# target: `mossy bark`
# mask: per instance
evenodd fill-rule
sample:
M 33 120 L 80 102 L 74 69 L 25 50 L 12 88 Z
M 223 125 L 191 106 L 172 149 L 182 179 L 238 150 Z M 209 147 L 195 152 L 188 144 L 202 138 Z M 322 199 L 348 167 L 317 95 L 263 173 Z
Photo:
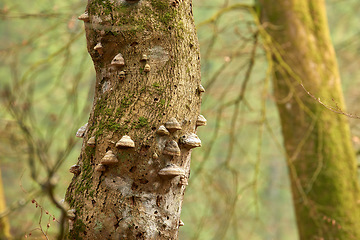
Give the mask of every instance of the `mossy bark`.
M 304 240 L 321 239 L 360 239 L 360 215 L 359 202 L 360 198 L 355 154 L 351 143 L 349 129 L 346 117 L 336 113 L 323 106 L 320 101 L 330 105 L 336 105 L 344 111 L 344 104 L 335 54 L 330 40 L 326 17 L 324 1 L 300 0 L 286 0 L 276 1 L 260 0 L 259 5 L 262 23 L 266 30 L 263 34 L 267 50 L 273 55 L 273 75 L 275 96 L 281 121 L 285 147 L 287 153 L 289 170 L 294 203 L 300 239 Z
M 179 138 L 184 135 L 196 132 L 196 120 L 200 110 L 201 97 L 198 88 L 200 81 L 200 53 L 193 20 L 191 0 L 176 1 L 158 0 L 128 1 L 89 0 L 86 10 L 89 16 L 89 21 L 85 23 L 88 50 L 93 60 L 96 71 L 96 85 L 94 102 L 78 163 L 82 172 L 73 178 L 66 195 L 66 199 L 71 209 L 75 209 L 75 219 L 70 220 L 69 239 L 178 239 L 181 206 L 185 189 L 184 178 L 188 178 L 190 173 L 190 160 L 191 150 L 180 144 Z M 173 117 L 181 123 L 181 129 L 164 136 L 156 134 L 157 129 Z M 94 170 L 109 149 L 115 154 L 119 163 L 107 166 L 105 173 Z M 172 177 L 161 176 L 157 173 L 168 164 L 175 164 L 185 171 L 180 182 L 180 176 Z M 176 140 L 181 150 L 180 156 L 173 156 L 162 153 L 165 146 L 169 140 Z M 128 135 L 135 143 L 135 148 L 116 148 L 115 144 L 124 135 Z M 113 58 L 120 53 L 124 57 L 125 66 L 117 66 L 111 65 Z M 97 137 L 95 148 L 88 146 L 87 141 L 93 136 Z M 98 43 L 102 44 L 102 50 L 93 49 Z M 150 67 L 150 71 L 144 70 L 147 63 Z M 142 59 L 143 54 L 147 55 L 147 60 Z

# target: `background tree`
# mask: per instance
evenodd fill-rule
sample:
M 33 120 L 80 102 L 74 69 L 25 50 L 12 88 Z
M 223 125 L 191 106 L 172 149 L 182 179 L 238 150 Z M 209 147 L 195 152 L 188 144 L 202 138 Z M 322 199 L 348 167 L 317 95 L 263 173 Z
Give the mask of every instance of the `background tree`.
M 360 239 L 360 230 L 359 226 L 360 212 L 357 207 L 360 197 L 355 154 L 351 142 L 347 119 L 342 114 L 344 110 L 344 103 L 334 50 L 329 36 L 324 1 L 279 1 L 275 5 L 269 1 L 261 1 L 259 5 L 262 23 L 266 30 L 262 32 L 267 51 L 271 54 L 274 60 L 271 64 L 273 75 L 275 95 L 281 121 L 293 196 L 300 239 Z
M 0 238 L 2 239 L 6 239 L 10 238 L 10 226 L 7 218 L 5 217 L 0 219 Z M 1 170 L 0 173 L 0 212 L 2 212 L 6 210 L 6 205 L 2 179 Z
M 178 227 L 182 225 L 180 218 L 183 197 L 190 171 L 190 160 L 191 148 L 201 146 L 201 141 L 195 134 L 197 127 L 206 124 L 206 120 L 198 118 L 199 114 L 202 90 L 200 86 L 200 56 L 191 7 L 191 1 L 174 1 L 153 0 L 149 1 L 129 1 L 115 2 L 89 1 L 85 13 L 79 17 L 85 24 L 88 50 L 93 60 L 96 71 L 96 86 L 93 109 L 87 126 L 80 135 L 84 135 L 84 142 L 77 166 L 73 166 L 74 177 L 67 192 L 66 200 L 69 204 L 70 232 L 68 239 L 178 239 Z

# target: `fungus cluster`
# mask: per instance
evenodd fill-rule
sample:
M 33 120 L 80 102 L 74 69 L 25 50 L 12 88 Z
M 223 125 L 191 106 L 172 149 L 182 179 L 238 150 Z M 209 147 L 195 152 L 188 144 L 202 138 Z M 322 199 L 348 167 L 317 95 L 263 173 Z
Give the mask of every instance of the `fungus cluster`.
M 194 133 L 189 133 L 184 135 L 177 141 L 170 139 L 166 141 L 165 146 L 162 151 L 162 154 L 167 155 L 173 158 L 181 155 L 181 150 L 177 142 L 179 142 L 185 149 L 189 150 L 196 147 L 201 147 L 201 141 L 198 136 Z M 188 185 L 187 179 L 185 175 L 185 170 L 173 163 L 166 163 L 168 164 L 157 173 L 161 176 L 167 176 L 171 177 L 180 176 L 180 180 L 179 185 Z M 171 117 L 164 125 L 160 125 L 160 127 L 156 130 L 156 134 L 162 137 L 170 138 L 170 135 L 177 131 L 182 129 L 181 124 L 175 119 L 177 118 Z M 197 117 L 196 126 L 202 126 L 206 125 L 206 119 L 201 115 Z
M 117 164 L 118 160 L 116 156 L 113 152 L 112 150 L 108 150 L 103 157 L 98 165 L 96 165 L 95 170 L 95 171 L 102 172 L 106 171 L 107 167 L 107 166 Z M 129 137 L 131 136 L 124 135 L 115 145 L 115 147 L 119 149 L 128 148 L 132 148 L 136 147 L 134 141 Z M 72 173 L 77 176 L 81 173 L 81 169 L 80 165 L 77 165 L 77 164 L 70 167 L 69 172 Z M 87 124 L 83 126 L 77 131 L 76 136 L 81 137 L 83 137 L 87 128 Z M 96 141 L 95 136 L 93 136 L 88 139 L 87 144 L 90 147 L 95 147 L 96 145 Z

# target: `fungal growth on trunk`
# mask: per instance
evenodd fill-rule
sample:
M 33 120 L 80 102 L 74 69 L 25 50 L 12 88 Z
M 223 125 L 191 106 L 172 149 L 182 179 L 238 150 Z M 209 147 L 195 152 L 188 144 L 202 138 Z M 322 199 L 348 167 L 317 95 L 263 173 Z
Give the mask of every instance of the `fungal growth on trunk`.
M 203 115 L 199 115 L 196 122 L 196 126 L 205 126 L 207 123 L 207 121 Z
M 160 175 L 165 176 L 176 177 L 174 176 L 184 175 L 185 173 L 183 169 L 173 164 L 171 164 L 162 169 L 157 173 Z
M 131 239 L 161 240 L 178 239 L 181 209 L 186 186 L 191 183 L 190 174 L 190 162 L 192 149 L 201 146 L 201 142 L 196 133 L 197 126 L 206 124 L 206 120 L 199 121 L 201 98 L 200 89 L 200 55 L 192 13 L 192 2 L 188 0 L 179 1 L 175 7 L 169 0 L 113 1 L 101 1 L 89 0 L 86 9 L 87 16 L 80 17 L 85 23 L 88 51 L 95 65 L 96 77 L 94 103 L 87 125 L 79 129 L 77 136 L 82 137 L 84 141 L 77 165 L 81 166 L 81 172 L 73 178 L 66 195 L 66 201 L 75 211 L 70 220 L 68 239 Z
M 135 147 L 135 143 L 134 142 L 130 137 L 130 136 L 125 135 L 116 143 L 116 147 L 119 148 L 133 148 Z
M 77 176 L 78 175 L 79 175 L 81 171 L 80 167 L 81 166 L 76 164 L 74 165 L 69 168 L 69 172 L 72 173 Z
M 150 72 L 151 68 L 149 64 L 146 64 L 144 67 L 144 72 Z
M 87 142 L 88 146 L 93 147 L 95 147 L 96 143 L 95 136 L 94 136 L 90 138 L 89 139 Z
M 76 133 L 76 137 L 83 138 L 88 125 L 88 123 L 86 123 L 86 124 L 79 128 L 77 132 Z
M 168 141 L 163 151 L 163 154 L 173 156 L 180 156 L 181 152 L 179 146 L 178 148 L 178 144 L 173 140 L 169 140 L 171 141 Z
M 185 147 L 190 149 L 193 148 L 197 147 L 201 147 L 201 141 L 197 135 L 193 133 L 189 133 L 191 134 L 183 135 L 180 140 L 180 141 Z
M 178 131 L 176 130 L 181 130 L 182 128 L 180 124 L 177 120 L 176 118 L 172 117 L 169 121 L 165 123 L 165 127 L 171 132 Z
M 96 50 L 101 56 L 103 53 L 103 48 L 101 43 L 99 41 L 99 44 L 98 42 L 94 48 L 94 50 Z
M 77 18 L 80 20 L 84 21 L 85 22 L 89 22 L 89 17 L 88 12 L 86 12 L 82 14 Z
M 200 94 L 205 92 L 205 88 L 200 84 L 198 88 L 198 91 Z
M 161 125 L 156 132 L 158 135 L 162 136 L 169 135 L 170 134 L 168 130 L 166 129 L 164 125 Z
M 121 53 L 117 54 L 113 59 L 112 58 L 111 65 L 119 67 L 121 67 L 125 65 L 125 61 Z
M 118 163 L 118 159 L 117 158 L 111 150 L 110 150 L 108 151 L 107 151 L 103 158 L 101 160 L 101 164 L 104 165 L 112 165 Z

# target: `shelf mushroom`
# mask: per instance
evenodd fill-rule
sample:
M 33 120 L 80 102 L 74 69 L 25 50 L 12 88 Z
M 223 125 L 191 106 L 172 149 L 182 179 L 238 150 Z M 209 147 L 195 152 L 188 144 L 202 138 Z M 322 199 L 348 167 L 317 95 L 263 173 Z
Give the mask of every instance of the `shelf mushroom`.
M 173 117 L 172 119 L 171 117 L 169 121 L 165 123 L 165 127 L 171 132 L 175 131 L 180 130 L 182 129 L 180 123 L 176 120 L 177 119 Z
M 107 151 L 103 158 L 101 160 L 101 164 L 106 165 L 110 165 L 118 163 L 118 159 L 117 158 L 111 150 L 110 150 L 108 151 Z
M 133 148 L 135 147 L 135 143 L 134 142 L 130 137 L 131 136 L 125 135 L 116 143 L 116 147 L 119 148 Z
M 174 164 L 169 164 L 171 165 L 168 165 L 164 168 L 159 171 L 158 174 L 162 176 L 166 176 L 175 177 L 180 175 L 184 175 L 185 173 L 183 169 Z

